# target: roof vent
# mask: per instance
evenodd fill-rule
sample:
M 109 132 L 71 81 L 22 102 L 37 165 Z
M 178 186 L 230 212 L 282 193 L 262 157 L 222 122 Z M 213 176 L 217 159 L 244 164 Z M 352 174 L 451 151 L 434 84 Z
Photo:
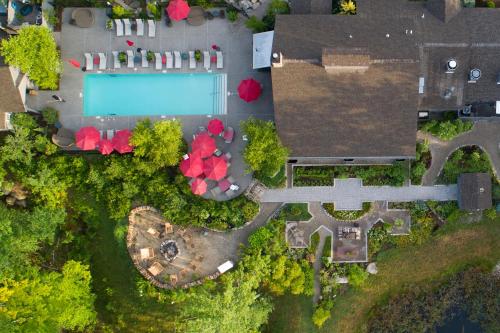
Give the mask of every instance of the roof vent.
M 481 70 L 476 68 L 477 69 L 472 69 L 469 74 L 469 83 L 476 83 L 479 79 L 481 76 Z
M 449 59 L 446 64 L 446 73 L 454 73 L 457 67 L 457 63 L 455 59 Z

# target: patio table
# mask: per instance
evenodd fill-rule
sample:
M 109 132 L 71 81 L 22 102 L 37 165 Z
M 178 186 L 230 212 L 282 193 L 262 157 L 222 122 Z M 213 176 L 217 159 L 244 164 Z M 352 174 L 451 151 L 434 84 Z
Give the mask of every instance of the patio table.
M 218 183 L 218 187 L 220 188 L 222 192 L 224 192 L 228 190 L 230 188 L 231 184 L 227 179 L 225 179 L 223 180 Z
M 83 28 L 87 28 L 91 27 L 94 23 L 94 17 L 90 9 L 78 8 L 73 11 L 72 16 L 76 25 L 79 27 Z

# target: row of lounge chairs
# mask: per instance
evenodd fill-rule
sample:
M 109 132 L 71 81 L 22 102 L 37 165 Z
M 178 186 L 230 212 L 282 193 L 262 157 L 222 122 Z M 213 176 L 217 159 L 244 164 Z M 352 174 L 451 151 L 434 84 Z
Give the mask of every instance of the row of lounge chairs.
M 115 19 L 116 35 L 117 37 L 124 36 L 132 36 L 132 22 L 128 19 Z M 145 27 L 143 19 L 135 19 L 135 24 L 137 36 L 144 36 Z M 147 20 L 148 30 L 148 37 L 155 37 L 156 33 L 156 22 L 153 20 Z
M 165 69 L 182 69 L 182 59 L 180 51 L 167 51 L 165 54 Z M 85 53 L 85 65 L 87 71 L 92 71 L 94 68 L 94 56 L 90 53 Z M 133 50 L 126 50 L 127 60 L 127 68 L 135 68 L 135 54 Z M 163 70 L 163 55 L 159 52 L 154 52 L 155 62 L 155 70 Z M 206 70 L 210 70 L 211 66 L 211 57 L 209 51 L 203 51 L 203 65 Z M 106 70 L 107 60 L 105 53 L 97 53 L 99 59 L 98 70 Z M 113 69 L 121 69 L 121 64 L 119 57 L 120 52 L 116 51 L 112 51 L 114 61 L 113 62 Z M 150 66 L 147 57 L 147 51 L 142 49 L 140 53 L 141 57 L 141 66 L 145 68 Z M 217 69 L 223 69 L 223 55 L 221 51 L 216 51 L 216 65 Z M 194 70 L 197 66 L 194 55 L 194 51 L 189 51 L 189 68 Z

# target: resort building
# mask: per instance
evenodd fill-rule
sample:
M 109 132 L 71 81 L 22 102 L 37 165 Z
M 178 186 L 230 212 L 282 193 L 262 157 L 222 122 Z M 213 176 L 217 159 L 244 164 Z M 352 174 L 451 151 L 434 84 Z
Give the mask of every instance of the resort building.
M 364 163 L 385 163 L 392 160 L 414 159 L 418 116 L 426 116 L 431 112 L 451 110 L 466 114 L 478 106 L 496 115 L 496 101 L 500 101 L 500 37 L 496 32 L 500 30 L 500 10 L 485 8 L 464 8 L 460 0 L 437 0 L 419 1 L 397 0 L 357 0 L 357 15 L 328 15 L 318 0 L 306 6 L 297 1 L 291 1 L 292 15 L 277 16 L 274 34 L 272 74 L 275 120 L 281 140 L 291 151 L 290 163 L 307 164 Z

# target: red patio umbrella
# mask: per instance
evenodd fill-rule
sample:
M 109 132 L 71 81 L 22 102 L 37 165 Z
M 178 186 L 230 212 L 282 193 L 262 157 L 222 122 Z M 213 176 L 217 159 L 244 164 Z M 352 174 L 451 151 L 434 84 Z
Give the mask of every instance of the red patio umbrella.
M 221 157 L 211 156 L 213 157 L 211 157 L 204 161 L 204 166 L 203 171 L 207 178 L 215 180 L 219 180 L 225 177 L 227 173 L 227 162 Z
M 134 42 L 130 40 L 126 40 L 127 45 L 129 46 L 133 46 L 134 44 Z
M 208 132 L 204 132 L 199 134 L 195 137 L 195 138 L 192 143 L 192 148 L 193 152 L 195 151 L 200 154 L 202 158 L 205 158 L 210 156 L 214 153 L 217 148 L 216 146 L 215 139 L 209 136 Z
M 107 139 L 101 139 L 98 144 L 99 148 L 99 152 L 103 155 L 108 155 L 112 153 L 114 149 L 111 141 Z
M 242 99 L 247 102 L 250 102 L 257 99 L 260 95 L 262 91 L 261 84 L 252 78 L 248 78 L 240 82 L 240 83 L 238 87 L 238 93 L 241 99 Z
M 198 156 L 190 154 L 188 159 L 186 159 L 182 160 L 179 167 L 184 176 L 188 177 L 192 177 L 192 178 L 200 176 L 203 172 L 203 162 L 200 156 Z
M 207 188 L 207 184 L 204 180 L 200 178 L 196 178 L 191 184 L 191 189 L 192 193 L 198 195 L 202 195 L 206 192 Z
M 208 131 L 214 135 L 218 135 L 224 131 L 224 127 L 223 122 L 219 119 L 216 118 L 211 120 L 210 121 L 208 124 Z
M 95 149 L 97 144 L 100 140 L 100 132 L 94 127 L 91 126 L 87 127 L 82 127 L 75 135 L 76 146 L 83 150 L 91 150 Z
M 130 130 L 126 129 L 124 129 L 116 132 L 111 142 L 112 142 L 113 148 L 121 154 L 131 152 L 133 151 L 133 147 L 130 145 L 129 141 L 132 134 Z
M 183 0 L 171 0 L 166 10 L 170 18 L 175 21 L 179 21 L 184 19 L 188 17 L 190 10 L 188 3 Z
M 72 66 L 76 68 L 80 68 L 81 66 L 80 62 L 76 61 L 78 60 L 73 59 L 69 59 L 68 61 Z

